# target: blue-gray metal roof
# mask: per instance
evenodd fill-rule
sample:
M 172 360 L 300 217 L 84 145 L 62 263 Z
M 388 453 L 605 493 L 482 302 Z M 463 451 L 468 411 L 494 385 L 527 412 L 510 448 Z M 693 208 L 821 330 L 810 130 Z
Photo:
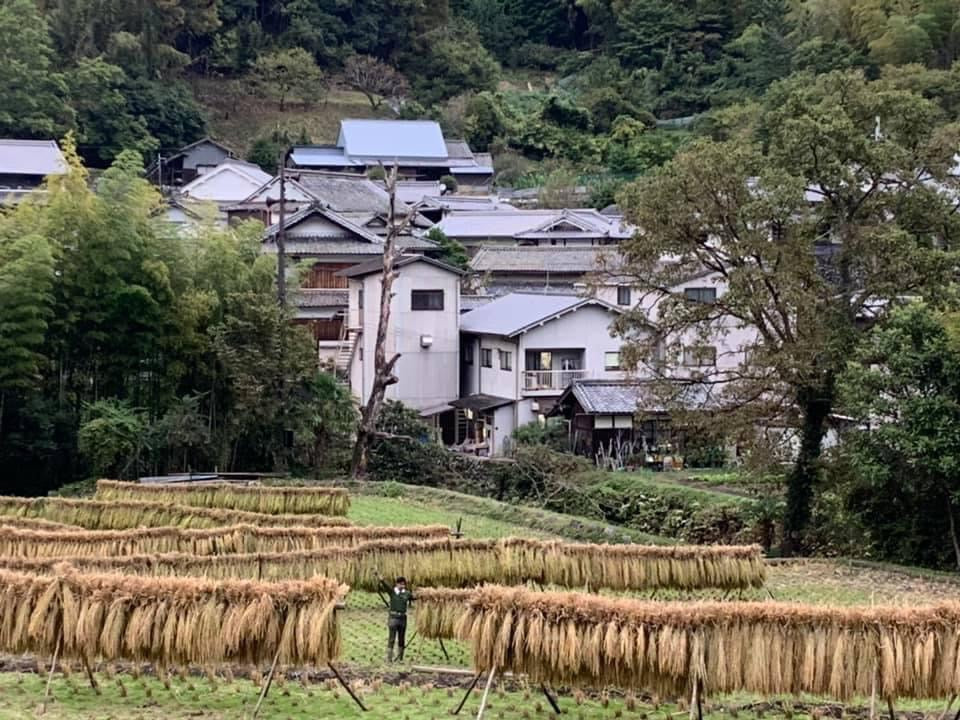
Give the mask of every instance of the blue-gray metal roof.
M 596 305 L 612 312 L 620 313 L 618 309 L 595 298 L 586 298 L 574 295 L 532 294 L 514 293 L 502 297 L 462 316 L 461 321 L 461 330 L 468 333 L 499 335 L 509 337 L 515 336 L 536 325 L 553 319 L 587 305 Z
M 448 158 L 448 151 L 439 124 L 433 121 L 381 120 L 349 120 L 341 120 L 340 134 L 337 145 L 342 148 L 347 156 L 352 158 L 365 157 L 390 158 L 395 157 L 418 158 Z
M 67 170 L 67 164 L 55 140 L 34 140 L 0 139 L 0 174 L 45 176 L 55 174 L 64 174 Z

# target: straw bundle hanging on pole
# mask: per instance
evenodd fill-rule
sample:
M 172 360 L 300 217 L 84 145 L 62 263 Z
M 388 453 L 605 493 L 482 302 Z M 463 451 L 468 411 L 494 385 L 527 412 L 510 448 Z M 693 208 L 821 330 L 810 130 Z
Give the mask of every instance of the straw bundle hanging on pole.
M 85 529 L 75 525 L 38 518 L 32 517 L 4 517 L 0 516 L 0 524 L 8 527 L 24 529 L 56 531 L 81 531 Z
M 417 590 L 415 616 L 417 633 L 426 639 L 446 639 L 456 637 L 457 624 L 467 608 L 467 603 L 476 595 L 476 589 L 425 588 Z
M 268 580 L 307 578 L 317 575 L 336 578 L 357 589 L 376 590 L 378 573 L 387 570 L 409 578 L 419 586 L 463 587 L 488 582 L 521 584 L 529 580 L 560 585 L 569 582 L 571 587 L 605 586 L 623 590 L 651 588 L 697 589 L 707 587 L 747 587 L 761 583 L 764 568 L 758 548 L 706 548 L 702 547 L 648 548 L 641 546 L 572 545 L 518 541 L 432 539 L 422 540 L 397 537 L 391 540 L 375 540 L 351 546 L 275 553 L 222 554 L 214 556 L 169 555 L 141 557 L 109 557 L 71 558 L 71 562 L 85 569 L 146 575 L 179 575 L 215 578 L 254 578 Z M 11 563 L 0 559 L 0 567 L 40 570 L 55 563 L 55 559 Z M 629 566 L 616 571 L 614 564 Z
M 257 663 L 271 660 L 278 652 L 282 663 L 298 665 L 325 665 L 339 653 L 340 638 L 334 610 L 348 588 L 325 578 L 286 583 L 212 582 L 193 579 L 162 579 L 82 574 L 62 563 L 53 576 L 36 576 L 2 571 L 0 577 L 0 651 L 51 653 L 62 643 L 61 654 L 68 658 L 146 661 L 170 664 Z
M 470 642 L 477 671 L 495 668 L 528 674 L 536 681 L 561 684 L 613 685 L 645 689 L 674 697 L 687 693 L 694 682 L 701 682 L 704 692 L 754 692 L 764 694 L 812 693 L 842 699 L 869 695 L 876 667 L 879 693 L 884 697 L 947 698 L 960 687 L 960 602 L 917 608 L 885 607 L 836 607 L 778 603 L 661 603 L 621 600 L 574 593 L 536 593 L 520 588 L 489 586 L 475 590 L 457 624 L 456 635 Z
M 92 530 L 117 530 L 141 527 L 175 526 L 185 528 L 211 528 L 230 525 L 247 524 L 265 527 L 320 527 L 353 525 L 345 517 L 302 514 L 271 514 L 197 507 L 152 501 L 134 500 L 103 501 L 83 499 L 44 497 L 36 498 L 0 497 L 0 523 L 10 525 L 20 518 L 53 521 Z
M 19 557 L 123 556 L 170 552 L 180 552 L 195 555 L 214 555 L 230 553 L 257 552 L 287 553 L 292 551 L 354 545 L 373 539 L 416 540 L 427 538 L 439 538 L 449 535 L 450 529 L 444 526 L 299 528 L 264 528 L 246 525 L 200 530 L 173 528 L 156 528 L 116 531 L 54 531 L 21 529 L 0 526 L 0 556 Z
M 304 514 L 345 515 L 349 509 L 350 499 L 346 489 L 332 487 L 242 486 L 223 483 L 201 484 L 142 484 L 109 480 L 99 480 L 97 484 L 96 500 L 145 500 L 212 508 L 230 509 L 272 514 Z

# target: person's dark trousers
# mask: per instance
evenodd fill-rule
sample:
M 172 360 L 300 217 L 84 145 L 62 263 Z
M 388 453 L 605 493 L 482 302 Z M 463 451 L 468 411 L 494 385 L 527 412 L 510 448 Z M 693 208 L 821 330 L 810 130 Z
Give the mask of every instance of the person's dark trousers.
M 388 620 L 387 662 L 392 662 L 394 658 L 394 645 L 397 644 L 397 660 L 401 662 L 404 658 L 407 619 L 405 615 L 391 615 Z

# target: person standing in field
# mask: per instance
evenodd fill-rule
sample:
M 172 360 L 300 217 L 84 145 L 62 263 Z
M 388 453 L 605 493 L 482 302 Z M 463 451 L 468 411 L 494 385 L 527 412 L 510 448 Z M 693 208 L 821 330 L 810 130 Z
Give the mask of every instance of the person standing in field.
M 386 602 L 388 609 L 388 634 L 386 659 L 388 663 L 394 661 L 394 647 L 397 647 L 396 661 L 403 661 L 405 648 L 407 620 L 407 612 L 410 605 L 414 600 L 413 594 L 407 587 L 406 579 L 402 576 L 397 578 L 392 589 L 385 583 L 382 576 L 379 580 L 381 587 L 387 594 Z

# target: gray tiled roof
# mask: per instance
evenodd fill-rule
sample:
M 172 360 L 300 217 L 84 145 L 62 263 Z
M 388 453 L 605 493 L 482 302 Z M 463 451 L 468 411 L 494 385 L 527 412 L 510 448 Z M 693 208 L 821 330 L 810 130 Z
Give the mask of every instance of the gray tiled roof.
M 344 307 L 348 305 L 348 290 L 320 289 L 301 289 L 296 292 L 293 302 L 296 306 L 302 308 L 307 308 Z
M 402 255 L 394 261 L 394 268 L 400 268 L 418 262 L 424 262 L 452 273 L 459 275 L 465 274 L 463 270 L 438 260 L 419 254 Z M 346 277 L 358 277 L 381 272 L 383 268 L 383 255 L 336 273 Z
M 642 398 L 642 386 L 635 381 L 601 380 L 581 380 L 573 383 L 570 389 L 576 399 L 585 412 L 599 414 L 635 414 Z
M 470 263 L 471 269 L 477 272 L 510 273 L 588 273 L 599 269 L 597 260 L 602 257 L 608 259 L 616 254 L 615 248 L 607 246 L 566 247 L 539 246 L 525 246 L 521 247 L 481 247 Z
M 383 187 L 365 177 L 333 173 L 302 171 L 295 171 L 294 176 L 301 186 L 321 202 L 336 212 L 341 213 L 368 212 L 372 214 L 388 213 L 389 209 L 389 195 Z
M 383 253 L 383 245 L 379 243 L 372 243 L 354 240 L 322 237 L 299 237 L 287 239 L 284 244 L 286 255 L 350 255 L 375 256 Z M 276 245 L 273 241 L 262 245 L 262 252 L 267 253 L 276 253 Z

